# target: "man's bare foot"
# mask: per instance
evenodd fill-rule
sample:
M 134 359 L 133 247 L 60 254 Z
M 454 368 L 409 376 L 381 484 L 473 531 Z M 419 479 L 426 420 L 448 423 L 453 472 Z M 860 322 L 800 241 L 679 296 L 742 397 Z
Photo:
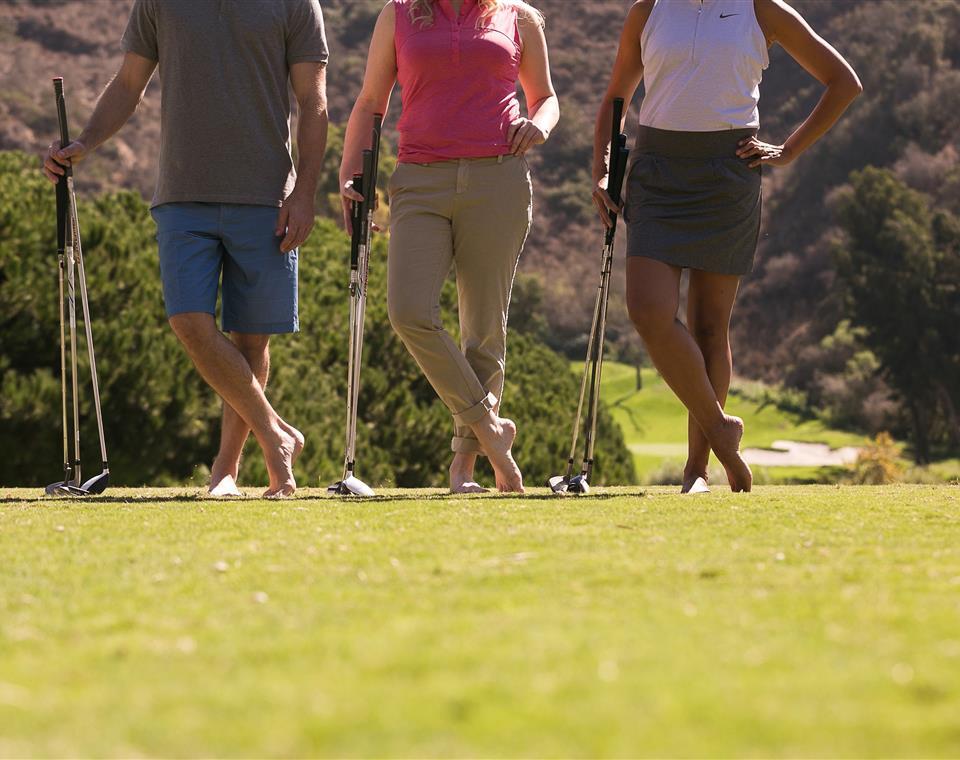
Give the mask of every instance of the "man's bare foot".
M 490 490 L 474 482 L 474 469 L 477 455 L 456 452 L 449 468 L 450 492 L 455 494 L 476 493 L 486 493 Z
M 228 474 L 216 480 L 212 479 L 208 491 L 211 496 L 219 497 L 236 496 L 242 496 L 232 475 Z
M 724 415 L 720 422 L 711 428 L 707 435 L 713 450 L 725 469 L 731 489 L 736 492 L 750 492 L 752 485 L 752 473 L 749 467 L 740 454 L 739 445 L 743 435 L 744 428 L 742 419 L 728 415 Z
M 499 417 L 490 412 L 487 416 L 471 426 L 490 462 L 494 470 L 498 491 L 524 493 L 522 474 L 512 455 L 511 449 L 517 433 L 516 426 L 511 420 Z
M 219 452 L 211 466 L 211 470 L 210 481 L 208 490 L 212 495 L 217 489 L 221 490 L 227 487 L 226 481 L 232 482 L 234 490 L 237 482 L 240 462 L 239 458 L 232 461 L 225 461 Z
M 280 424 L 285 432 L 294 438 L 295 443 L 292 458 L 292 465 L 296 462 L 302 452 L 305 442 L 305 437 L 301 432 L 281 419 Z
M 293 495 L 296 490 L 296 483 L 293 472 L 293 463 L 297 454 L 302 450 L 304 438 L 302 434 L 294 428 L 285 425 L 292 433 L 283 428 L 277 428 L 275 439 L 268 446 L 261 443 L 270 479 L 270 485 L 263 495 L 267 498 L 281 498 Z

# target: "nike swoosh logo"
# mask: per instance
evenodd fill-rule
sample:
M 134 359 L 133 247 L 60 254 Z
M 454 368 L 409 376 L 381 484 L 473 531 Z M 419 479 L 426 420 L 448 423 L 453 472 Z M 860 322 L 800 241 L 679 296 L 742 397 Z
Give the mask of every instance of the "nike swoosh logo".
M 722 12 L 719 17 L 721 19 L 727 18 L 732 16 L 741 15 L 738 13 L 728 14 L 724 15 Z

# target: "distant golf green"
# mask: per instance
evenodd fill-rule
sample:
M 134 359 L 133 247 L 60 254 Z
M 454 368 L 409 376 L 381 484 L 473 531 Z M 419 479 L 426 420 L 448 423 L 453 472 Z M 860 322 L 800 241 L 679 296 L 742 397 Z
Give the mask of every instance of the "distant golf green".
M 175 756 L 485 756 L 960 756 L 960 632 L 960 487 L 771 487 L 685 499 L 666 489 L 598 489 L 597 497 L 450 497 L 438 492 L 395 492 L 382 500 L 351 503 L 307 495 L 291 501 L 200 501 L 181 491 L 119 491 L 87 501 L 54 501 L 33 490 L 0 490 L 0 756 L 170 757 Z
M 602 396 L 622 430 L 627 446 L 633 454 L 638 475 L 643 482 L 667 463 L 682 468 L 687 452 L 687 412 L 654 369 L 642 368 L 642 390 L 637 391 L 636 368 L 616 363 L 604 363 Z M 770 405 L 764 406 L 739 394 L 736 381 L 726 407 L 727 411 L 744 419 L 745 433 L 742 448 L 768 448 L 777 440 L 823 443 L 835 448 L 846 446 L 862 446 L 868 442 L 865 436 L 831 429 L 818 420 L 806 420 Z M 756 472 L 757 479 L 775 482 L 813 482 L 829 477 L 832 468 L 804 467 L 767 467 Z M 716 459 L 711 458 L 712 467 L 722 474 Z M 577 372 L 581 371 L 583 364 L 576 364 Z

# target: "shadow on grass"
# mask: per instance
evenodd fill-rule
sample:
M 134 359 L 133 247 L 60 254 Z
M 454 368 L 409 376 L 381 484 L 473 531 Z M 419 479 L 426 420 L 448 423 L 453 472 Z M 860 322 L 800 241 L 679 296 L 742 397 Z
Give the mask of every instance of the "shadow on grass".
M 0 496 L 0 504 L 67 504 L 72 505 L 97 504 L 144 504 L 190 502 L 201 504 L 228 503 L 242 504 L 254 502 L 271 501 L 281 504 L 301 504 L 308 502 L 357 505 L 362 504 L 376 504 L 407 501 L 470 501 L 487 500 L 554 501 L 603 500 L 628 496 L 643 497 L 648 493 L 643 489 L 618 489 L 612 492 L 596 491 L 588 495 L 562 496 L 548 492 L 518 494 L 451 494 L 444 492 L 423 494 L 409 493 L 394 493 L 365 497 L 345 496 L 307 493 L 288 498 L 271 500 L 258 496 L 224 497 L 211 497 L 203 493 L 166 494 L 153 496 L 118 496 L 102 495 L 83 497 L 53 496 L 42 495 L 22 497 Z

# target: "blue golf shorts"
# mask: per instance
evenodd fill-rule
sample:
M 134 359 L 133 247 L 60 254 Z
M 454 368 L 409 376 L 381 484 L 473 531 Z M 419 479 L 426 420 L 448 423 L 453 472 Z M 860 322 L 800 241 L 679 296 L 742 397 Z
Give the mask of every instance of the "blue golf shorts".
M 167 317 L 189 312 L 215 313 L 219 285 L 222 278 L 222 329 L 226 332 L 257 334 L 291 333 L 298 331 L 298 250 L 282 253 L 279 246 L 282 239 L 274 234 L 280 208 L 260 205 L 178 202 L 156 206 L 150 211 L 156 223 L 160 266 Z

